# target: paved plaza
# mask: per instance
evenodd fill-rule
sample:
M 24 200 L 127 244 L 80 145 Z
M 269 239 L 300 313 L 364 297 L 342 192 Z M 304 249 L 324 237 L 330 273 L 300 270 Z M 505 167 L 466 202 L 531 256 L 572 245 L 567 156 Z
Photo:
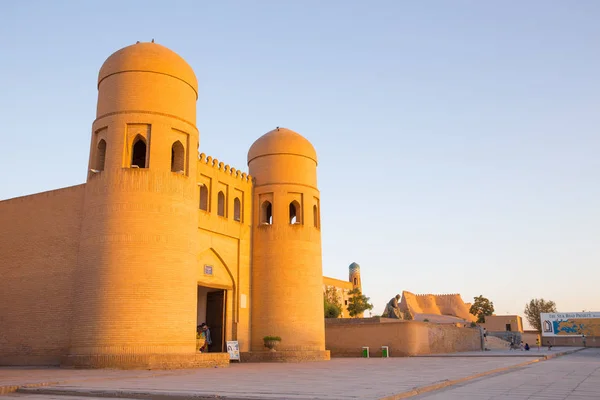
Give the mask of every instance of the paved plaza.
M 536 363 L 526 367 L 515 369 L 508 373 L 496 375 L 459 384 L 425 395 L 414 397 L 414 399 L 433 400 L 450 400 L 467 399 L 490 400 L 495 399 L 526 400 L 595 400 L 600 399 L 600 349 L 588 349 L 544 362 Z
M 420 357 L 408 358 L 334 359 L 330 361 L 295 364 L 232 364 L 229 368 L 190 370 L 156 371 L 78 370 L 47 368 L 0 368 L 0 387 L 21 387 L 18 393 L 7 394 L 6 399 L 37 400 L 66 400 L 102 398 L 173 399 L 292 399 L 297 400 L 314 399 L 397 399 L 411 397 L 417 399 L 437 400 L 442 399 L 600 399 L 600 349 L 588 349 L 572 352 L 579 349 L 554 348 L 550 353 L 554 355 L 567 351 L 571 354 L 545 360 L 543 350 L 538 358 L 512 351 L 481 357 L 481 353 L 464 354 L 460 357 Z

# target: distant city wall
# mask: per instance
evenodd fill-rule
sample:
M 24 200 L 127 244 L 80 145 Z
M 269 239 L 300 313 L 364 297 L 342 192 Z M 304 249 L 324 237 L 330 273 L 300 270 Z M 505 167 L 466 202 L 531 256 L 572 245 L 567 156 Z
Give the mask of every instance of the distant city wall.
M 439 325 L 414 321 L 402 321 L 373 318 L 366 318 L 362 319 L 326 319 L 326 349 L 331 351 L 331 357 L 361 357 L 362 347 L 366 346 L 370 348 L 370 357 L 381 357 L 381 346 L 388 346 L 390 357 L 396 357 L 481 350 L 481 338 L 479 329 L 473 328 L 461 328 L 450 325 Z
M 469 321 L 476 321 L 477 318 L 469 312 L 470 307 L 464 302 L 459 294 L 421 294 L 417 295 L 403 290 L 400 305 L 400 310 L 404 312 L 409 311 L 414 318 L 414 314 L 433 314 L 454 316 Z

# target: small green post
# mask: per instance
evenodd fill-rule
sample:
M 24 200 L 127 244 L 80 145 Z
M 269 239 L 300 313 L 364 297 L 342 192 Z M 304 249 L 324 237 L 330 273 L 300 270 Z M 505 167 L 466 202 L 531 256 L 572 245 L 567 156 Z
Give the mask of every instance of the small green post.
M 369 358 L 369 347 L 363 347 L 362 350 L 362 357 L 365 358 Z
M 388 346 L 382 346 L 382 358 L 388 358 L 389 356 L 389 351 Z

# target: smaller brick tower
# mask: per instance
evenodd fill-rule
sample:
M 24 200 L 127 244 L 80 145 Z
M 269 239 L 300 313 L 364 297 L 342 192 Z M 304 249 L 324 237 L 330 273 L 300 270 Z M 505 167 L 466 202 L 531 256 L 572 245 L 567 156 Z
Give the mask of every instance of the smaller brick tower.
M 277 335 L 282 338 L 277 357 L 306 360 L 311 359 L 329 359 L 329 352 L 325 350 L 325 341 L 322 288 L 323 284 L 320 221 L 320 195 L 317 185 L 317 154 L 311 143 L 296 132 L 283 128 L 277 128 L 259 138 L 251 147 L 248 154 L 249 173 L 255 178 L 253 224 L 251 348 L 253 352 L 264 352 L 263 336 Z
M 354 289 L 358 288 L 362 293 L 362 287 L 360 273 L 360 265 L 355 262 L 353 262 L 353 263 L 349 265 L 349 280 L 352 284 L 353 288 Z

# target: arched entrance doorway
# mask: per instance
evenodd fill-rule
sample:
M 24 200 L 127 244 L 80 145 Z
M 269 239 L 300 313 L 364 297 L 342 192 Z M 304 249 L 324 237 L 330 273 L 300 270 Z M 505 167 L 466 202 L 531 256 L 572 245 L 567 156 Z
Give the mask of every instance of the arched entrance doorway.
M 208 352 L 225 352 L 225 345 L 227 340 L 232 340 L 233 304 L 235 285 L 231 273 L 219 255 L 212 249 L 208 249 L 198 255 L 198 268 L 197 309 L 197 325 L 204 323 L 209 327 L 212 343 L 207 347 Z

